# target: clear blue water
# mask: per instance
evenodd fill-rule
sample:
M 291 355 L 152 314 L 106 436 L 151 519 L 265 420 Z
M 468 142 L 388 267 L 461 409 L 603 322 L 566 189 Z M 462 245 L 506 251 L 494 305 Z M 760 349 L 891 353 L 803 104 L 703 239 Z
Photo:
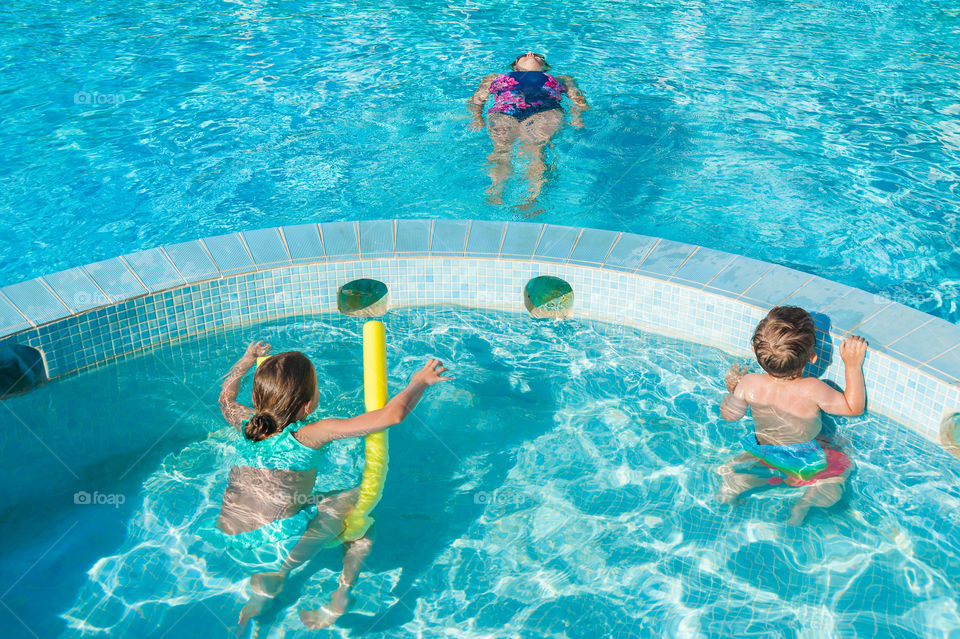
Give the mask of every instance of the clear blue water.
M 930 0 L 650 2 L 439 2 L 424 0 L 372 2 L 137 2 L 25 1 L 0 8 L 0 285 L 135 250 L 225 232 L 309 221 L 395 217 L 514 218 L 524 187 L 514 179 L 503 207 L 484 204 L 486 133 L 469 133 L 464 104 L 482 75 L 501 69 L 521 50 L 545 51 L 555 72 L 576 76 L 591 104 L 584 130 L 562 129 L 549 152 L 552 179 L 542 198 L 544 222 L 625 230 L 683 240 L 788 265 L 878 293 L 954 321 L 960 320 L 960 205 L 960 7 Z
M 733 508 L 716 504 L 714 468 L 736 453 L 736 443 L 750 424 L 725 424 L 718 419 L 723 373 L 733 360 L 719 351 L 607 324 L 534 321 L 522 315 L 428 309 L 391 311 L 387 318 L 391 388 L 395 391 L 428 355 L 439 356 L 456 371 L 457 381 L 432 388 L 410 419 L 392 430 L 390 471 L 382 503 L 376 508 L 376 542 L 356 590 L 356 603 L 333 634 L 372 637 L 446 636 L 871 638 L 956 637 L 960 629 L 960 462 L 901 426 L 875 415 L 833 422 L 838 438 L 857 466 L 842 502 L 796 529 L 783 523 L 798 492 L 783 487 L 759 493 Z M 200 519 L 215 513 L 226 482 L 233 435 L 215 408 L 220 379 L 248 340 L 265 337 L 279 349 L 301 348 L 316 362 L 321 381 L 321 416 L 361 411 L 359 321 L 319 315 L 190 339 L 59 382 L 4 404 L 31 428 L 3 429 L 1 454 L 30 463 L 0 465 L 0 541 L 1 624 L 4 638 L 105 636 L 205 638 L 228 636 L 241 606 L 247 572 L 192 535 Z M 259 630 L 259 637 L 312 636 L 301 627 L 295 610 L 322 604 L 335 585 L 340 553 L 332 549 L 297 574 Z M 357 440 L 332 445 L 317 488 L 347 488 L 359 477 L 361 448 Z M 95 501 L 124 503 L 75 504 L 79 490 Z

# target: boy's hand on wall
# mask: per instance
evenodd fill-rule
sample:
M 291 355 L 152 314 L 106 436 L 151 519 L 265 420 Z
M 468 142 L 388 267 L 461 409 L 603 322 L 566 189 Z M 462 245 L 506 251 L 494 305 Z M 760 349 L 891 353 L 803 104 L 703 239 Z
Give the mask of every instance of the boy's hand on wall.
M 863 364 L 868 343 L 861 337 L 856 335 L 852 335 L 842 341 L 839 348 L 841 358 L 846 366 L 858 366 Z

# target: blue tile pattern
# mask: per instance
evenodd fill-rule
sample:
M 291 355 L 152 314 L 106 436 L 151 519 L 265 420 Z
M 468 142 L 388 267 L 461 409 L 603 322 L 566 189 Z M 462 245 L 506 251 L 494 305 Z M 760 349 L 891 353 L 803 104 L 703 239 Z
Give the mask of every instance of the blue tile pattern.
M 199 240 L 186 242 L 167 246 L 162 249 L 168 256 L 186 282 L 190 283 L 221 276 L 220 272 L 208 254 L 206 249 Z
M 77 267 L 48 275 L 43 278 L 61 300 L 72 312 L 76 313 L 107 304 L 110 300 L 103 293 L 82 267 Z
M 473 220 L 470 224 L 466 245 L 466 255 L 475 256 L 494 256 L 499 255 L 506 227 L 506 222 Z
M 664 277 L 668 277 L 676 273 L 691 255 L 697 250 L 696 246 L 669 240 L 660 240 L 638 267 L 638 273 L 654 275 Z
M 611 249 L 603 266 L 615 270 L 633 272 L 637 269 L 647 256 L 652 248 L 656 245 L 658 239 L 650 237 L 623 233 Z
M 165 253 L 158 248 L 148 250 L 124 256 L 126 263 L 150 292 L 158 292 L 176 286 L 185 285 L 185 281 L 180 275 Z
M 735 255 L 709 249 L 701 248 L 689 257 L 673 274 L 673 279 L 682 283 L 688 283 L 699 286 L 704 286 L 709 282 L 734 259 Z M 641 268 L 642 272 L 646 267 L 646 263 Z M 658 244 L 657 251 L 661 248 Z
M 396 251 L 398 255 L 415 256 L 425 256 L 429 254 L 431 221 L 427 220 L 404 220 L 397 220 L 396 233 Z
M 500 257 L 505 258 L 530 259 L 534 253 L 544 225 L 540 224 L 517 222 L 508 222 L 501 248 Z
M 378 257 L 393 256 L 395 252 L 394 225 L 392 220 L 359 221 L 360 245 L 361 257 Z
M 279 229 L 272 228 L 245 231 L 241 234 L 248 250 L 258 268 L 270 268 L 290 264 L 291 260 Z
M 570 254 L 569 262 L 597 267 L 604 263 L 610 251 L 620 234 L 612 231 L 584 228 L 580 234 L 575 246 Z
M 938 357 L 960 344 L 960 326 L 895 304 L 893 308 L 898 309 L 904 317 L 897 323 L 902 328 L 901 337 L 896 336 L 896 331 L 889 331 L 880 337 L 891 351 L 901 354 L 923 363 Z M 855 330 L 859 333 L 863 328 L 868 327 L 874 332 L 881 329 L 873 325 L 881 323 L 871 320 Z M 879 320 L 884 316 L 890 315 L 890 306 L 873 318 Z
M 431 254 L 435 255 L 460 256 L 464 255 L 467 232 L 470 223 L 465 220 L 437 220 L 433 223 L 431 242 Z
M 793 270 L 776 264 L 771 268 L 755 283 L 743 293 L 742 298 L 746 301 L 768 308 L 782 304 L 791 295 L 812 279 L 812 275 Z
M 255 270 L 256 266 L 239 234 L 234 233 L 206 238 L 202 241 L 210 255 L 223 275 L 232 275 Z
M 891 304 L 890 300 L 856 289 L 848 287 L 849 293 L 833 303 L 824 311 L 831 319 L 833 332 L 838 334 L 857 331 L 860 325 Z
M 148 292 L 144 286 L 122 258 L 112 258 L 99 262 L 89 264 L 84 267 L 87 273 L 96 283 L 103 292 L 114 301 L 119 301 L 133 296 L 142 295 Z
M 925 365 L 932 370 L 949 378 L 960 379 L 960 348 L 955 348 L 931 360 Z M 960 412 L 954 404 L 953 409 Z
M 29 320 L 36 325 L 69 316 L 71 312 L 39 278 L 3 287 L 2 291 L 8 300 Z
M 550 261 L 563 262 L 567 260 L 580 234 L 579 229 L 561 226 L 545 225 L 534 254 L 534 259 Z
M 325 253 L 318 226 L 314 224 L 305 224 L 281 227 L 291 259 L 294 263 L 318 261 L 325 259 Z
M 739 296 L 752 286 L 771 269 L 773 265 L 742 256 L 736 256 L 731 262 L 707 282 L 706 290 L 723 294 L 731 294 Z
M 0 293 L 0 336 L 7 334 L 11 334 L 29 328 L 30 325 L 26 318 Z
M 8 287 L 0 295 L 0 340 L 25 344 L 42 350 L 51 377 L 105 362 L 138 349 L 230 325 L 336 311 L 336 289 L 347 281 L 365 276 L 387 283 L 395 305 L 458 304 L 522 311 L 522 287 L 533 277 L 550 274 L 570 282 L 576 294 L 575 313 L 715 346 L 739 357 L 749 357 L 749 339 L 757 322 L 774 303 L 796 303 L 817 312 L 818 323 L 830 331 L 824 336 L 834 355 L 820 373 L 824 379 L 843 384 L 843 368 L 835 349 L 847 330 L 862 332 L 872 343 L 865 367 L 871 409 L 903 422 L 934 438 L 942 412 L 960 410 L 960 328 L 878 297 L 793 270 L 680 243 L 627 234 L 520 223 L 406 220 L 371 223 L 331 223 L 295 226 L 236 234 L 207 240 L 226 273 L 216 267 L 201 242 L 189 242 L 135 254 Z M 365 256 L 382 256 L 371 260 L 357 259 L 361 241 Z M 96 297 L 101 287 L 114 301 Z
M 853 289 L 844 285 L 814 276 L 786 298 L 782 304 L 802 307 L 812 313 L 818 313 L 823 312 L 829 314 L 827 310 L 833 303 L 851 293 Z
M 353 222 L 330 222 L 321 224 L 321 234 L 327 258 L 333 260 L 357 259 L 359 255 L 359 247 L 357 233 L 357 224 Z
M 938 347 L 934 345 L 935 341 L 931 342 L 929 329 L 920 328 L 929 324 L 933 318 L 920 311 L 897 304 L 893 304 L 884 308 L 878 313 L 855 328 L 853 332 L 863 337 L 875 348 L 895 348 L 897 343 L 902 347 L 910 344 L 911 359 L 921 358 L 920 363 L 953 347 L 942 344 Z M 925 352 L 929 353 L 928 358 L 920 354 Z

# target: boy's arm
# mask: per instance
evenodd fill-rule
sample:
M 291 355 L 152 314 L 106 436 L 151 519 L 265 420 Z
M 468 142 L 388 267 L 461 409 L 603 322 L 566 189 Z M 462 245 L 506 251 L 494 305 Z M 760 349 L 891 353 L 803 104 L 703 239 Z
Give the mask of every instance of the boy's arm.
M 742 397 L 738 397 L 734 391 L 726 395 L 722 400 L 720 409 L 721 417 L 724 421 L 733 422 L 738 420 L 745 416 L 748 404 Z
M 821 382 L 819 383 L 817 402 L 822 411 L 841 416 L 860 416 L 865 410 L 865 385 L 862 369 L 867 343 L 862 337 L 852 335 L 847 339 L 843 340 L 840 345 L 839 352 L 845 368 L 845 385 L 842 393 Z
M 331 418 L 307 424 L 297 431 L 297 439 L 306 446 L 313 448 L 319 448 L 330 441 L 376 433 L 399 423 L 410 414 L 422 396 L 426 388 L 441 381 L 454 379 L 440 375 L 447 370 L 439 360 L 430 359 L 423 369 L 414 374 L 406 388 L 389 400 L 383 408 L 365 413 L 352 418 Z
M 270 351 L 271 346 L 260 341 L 249 344 L 245 353 L 234 365 L 228 373 L 223 383 L 219 399 L 219 404 L 222 412 L 227 421 L 239 431 L 242 422 L 253 414 L 254 410 L 237 402 L 236 398 L 239 391 L 240 380 L 252 366 L 256 364 L 257 357 L 266 355 Z
M 470 125 L 470 129 L 474 131 L 479 131 L 485 124 L 483 117 L 483 109 L 486 102 L 490 95 L 490 86 L 494 80 L 498 77 L 498 74 L 489 74 L 481 79 L 480 85 L 468 101 L 467 106 L 469 110 L 473 112 L 473 118 Z
M 745 375 L 745 371 L 738 365 L 731 365 L 726 374 L 725 379 L 725 384 L 729 392 L 722 400 L 720 409 L 721 417 L 724 421 L 737 421 L 745 415 L 748 405 L 743 396 L 743 390 L 740 386 L 740 381 Z

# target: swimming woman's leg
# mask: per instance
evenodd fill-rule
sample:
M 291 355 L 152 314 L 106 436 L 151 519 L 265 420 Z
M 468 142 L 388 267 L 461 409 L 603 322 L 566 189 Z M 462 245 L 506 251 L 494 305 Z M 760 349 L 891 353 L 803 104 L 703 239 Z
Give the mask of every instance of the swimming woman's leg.
M 307 627 L 314 629 L 325 628 L 333 624 L 346 610 L 349 593 L 356 581 L 364 560 L 368 555 L 372 546 L 370 538 L 366 536 L 344 544 L 344 555 L 343 570 L 338 580 L 338 588 L 332 595 L 328 604 L 316 610 L 305 610 L 300 612 L 300 618 Z
M 538 197 L 545 183 L 544 175 L 546 165 L 543 159 L 545 145 L 550 142 L 552 138 L 563 122 L 563 112 L 556 109 L 532 115 L 521 122 L 520 138 L 522 142 L 520 151 L 528 160 L 526 175 L 528 183 L 529 204 L 533 204 Z
M 512 160 L 513 144 L 519 135 L 520 123 L 516 118 L 502 113 L 487 114 L 487 129 L 494 146 L 493 150 L 487 158 L 491 183 L 487 190 L 488 202 L 492 204 L 501 204 L 504 185 L 505 180 L 509 177 L 512 171 Z

